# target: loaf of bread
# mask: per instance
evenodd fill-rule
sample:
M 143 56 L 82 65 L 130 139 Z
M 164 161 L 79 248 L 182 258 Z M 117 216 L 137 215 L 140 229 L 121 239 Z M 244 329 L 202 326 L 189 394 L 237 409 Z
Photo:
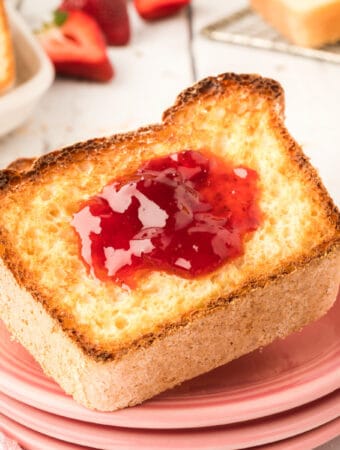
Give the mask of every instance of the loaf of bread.
M 251 6 L 291 42 L 300 46 L 317 48 L 329 43 L 333 43 L 340 40 L 340 0 L 250 0 Z
M 180 94 L 174 106 L 164 113 L 162 124 L 142 128 L 134 132 L 83 142 L 43 156 L 32 162 L 22 161 L 0 173 L 0 316 L 15 338 L 31 352 L 46 373 L 55 379 L 67 393 L 84 406 L 104 411 L 109 411 L 137 404 L 169 388 L 288 335 L 325 314 L 335 301 L 340 279 L 340 216 L 317 174 L 298 145 L 287 132 L 283 122 L 284 98 L 282 89 L 277 82 L 254 75 L 227 74 L 204 79 Z M 134 178 L 137 168 L 153 159 L 188 149 L 199 151 L 204 149 L 221 160 L 250 168 L 258 174 L 259 201 L 262 219 L 255 231 L 248 233 L 244 241 L 244 253 L 197 277 L 186 277 L 157 267 L 140 275 L 136 286 L 129 288 L 112 280 L 102 280 L 86 267 L 79 251 L 79 240 L 72 225 L 74 217 L 83 203 L 97 195 L 110 181 Z
M 0 0 L 0 95 L 12 87 L 14 83 L 15 79 L 15 69 L 13 47 L 9 28 L 5 9 L 3 0 Z

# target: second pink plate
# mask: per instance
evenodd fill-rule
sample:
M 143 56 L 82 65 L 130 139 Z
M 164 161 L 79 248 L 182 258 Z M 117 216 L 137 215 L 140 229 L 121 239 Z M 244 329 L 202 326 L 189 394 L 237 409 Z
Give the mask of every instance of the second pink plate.
M 39 433 L 21 425 L 5 416 L 0 413 L 0 430 L 5 433 L 12 439 L 16 441 L 27 450 L 95 450 L 85 447 L 83 447 L 55 439 Z
M 211 428 L 203 428 L 179 430 L 150 430 L 119 428 L 87 423 L 62 417 L 47 413 L 11 399 L 3 394 L 0 394 L 0 412 L 8 417 L 25 426 L 38 432 L 65 442 L 107 450 L 137 449 L 142 450 L 160 449 L 175 450 L 209 450 L 213 448 L 222 448 L 226 450 L 247 448 L 281 440 L 310 430 L 333 420 L 340 416 L 340 390 L 320 399 L 286 412 L 256 420 Z
M 123 427 L 146 428 L 189 428 L 222 425 L 258 418 L 284 411 L 312 401 L 331 392 L 340 387 L 340 295 L 337 302 L 325 317 L 284 340 L 278 340 L 261 351 L 254 352 L 209 373 L 190 381 L 147 402 L 140 406 L 111 413 L 104 413 L 88 410 L 78 405 L 68 396 L 50 379 L 45 376 L 39 366 L 22 346 L 10 340 L 10 335 L 0 322 L 0 391 L 22 402 L 51 413 L 93 423 Z
M 16 440 L 28 450 L 91 450 L 91 449 L 71 444 L 48 437 L 23 426 L 0 414 L 0 429 L 11 437 Z M 299 435 L 272 444 L 256 447 L 256 450 L 302 450 L 311 449 L 323 444 L 338 436 L 340 427 L 340 419 L 336 419 L 324 425 Z M 134 446 L 134 450 L 138 449 Z

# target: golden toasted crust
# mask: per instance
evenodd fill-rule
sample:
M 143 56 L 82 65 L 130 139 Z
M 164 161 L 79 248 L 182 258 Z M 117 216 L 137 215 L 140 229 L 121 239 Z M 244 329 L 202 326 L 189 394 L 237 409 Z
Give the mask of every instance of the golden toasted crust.
M 198 99 L 203 102 L 207 97 L 222 95 L 226 90 L 243 89 L 249 96 L 253 93 L 267 98 L 273 105 L 273 114 L 277 120 L 284 109 L 284 94 L 281 86 L 274 80 L 250 74 L 242 74 L 227 73 L 214 77 L 207 77 L 179 94 L 174 105 L 163 113 L 163 125 L 155 124 L 139 128 L 135 131 L 113 135 L 107 138 L 97 138 L 75 144 L 60 150 L 54 151 L 32 160 L 34 163 L 30 170 L 25 170 L 19 181 L 38 181 L 40 176 L 52 168 L 57 166 L 58 170 L 69 162 L 79 162 L 86 158 L 96 158 L 107 149 L 117 144 L 130 141 L 135 145 L 141 144 L 151 135 L 162 130 L 176 121 L 176 117 L 180 112 Z M 16 161 L 8 166 L 9 170 L 0 171 L 0 188 L 5 191 L 9 186 L 18 184 L 18 174 L 11 171 L 17 171 Z M 297 156 L 302 161 L 308 161 L 302 151 L 290 137 L 288 131 L 282 126 L 282 132 L 293 142 Z M 278 125 L 283 125 L 280 119 Z
M 7 169 L 10 170 L 18 172 L 25 172 L 30 170 L 34 163 L 35 159 L 36 158 L 19 158 L 11 162 L 7 167 Z
M 14 55 L 12 43 L 6 13 L 3 0 L 0 0 L 0 62 L 1 60 L 0 69 L 0 94 L 4 93 L 7 90 L 13 85 L 15 77 L 15 68 Z
M 242 105 L 242 98 L 256 97 L 264 100 L 269 111 L 271 129 L 282 146 L 282 150 L 300 176 L 314 200 L 324 216 L 326 235 L 325 239 L 319 238 L 318 244 L 305 253 L 296 254 L 278 267 L 269 272 L 252 274 L 239 288 L 225 295 L 208 299 L 203 307 L 186 311 L 175 320 L 165 321 L 150 332 L 145 333 L 132 341 L 114 346 L 99 341 L 93 342 L 92 336 L 75 324 L 73 316 L 62 309 L 40 290 L 40 286 L 33 281 L 31 275 L 14 250 L 9 236 L 4 227 L 0 227 L 0 253 L 5 264 L 12 272 L 19 286 L 27 290 L 60 324 L 62 328 L 87 355 L 97 361 L 119 360 L 136 349 L 141 348 L 147 349 L 153 342 L 175 334 L 178 330 L 212 314 L 216 309 L 226 307 L 233 299 L 245 296 L 253 290 L 264 287 L 294 271 L 298 270 L 313 260 L 320 260 L 337 251 L 340 241 L 340 215 L 317 174 L 300 148 L 288 133 L 283 123 L 284 98 L 282 88 L 277 82 L 254 75 L 223 74 L 217 77 L 208 77 L 180 94 L 174 106 L 164 113 L 162 125 L 153 125 L 128 133 L 116 135 L 108 138 L 96 139 L 74 145 L 38 158 L 30 169 L 21 173 L 17 170 L 5 170 L 0 172 L 0 199 L 19 192 L 25 193 L 25 189 L 32 185 L 44 185 L 48 179 L 83 162 L 96 162 L 114 147 L 127 146 L 129 152 L 133 152 L 153 141 L 161 141 L 166 135 L 169 140 L 182 133 L 181 123 L 191 108 L 199 108 L 203 105 L 209 105 L 210 99 L 217 100 L 226 95 L 235 95 L 238 99 L 237 104 Z

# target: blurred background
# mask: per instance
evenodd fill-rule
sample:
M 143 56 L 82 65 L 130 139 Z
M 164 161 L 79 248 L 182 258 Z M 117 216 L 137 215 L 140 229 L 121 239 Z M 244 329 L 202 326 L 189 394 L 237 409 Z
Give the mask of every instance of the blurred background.
M 225 72 L 256 73 L 277 79 L 285 89 L 287 126 L 317 167 L 336 201 L 340 202 L 339 175 L 340 128 L 340 65 L 300 56 L 212 41 L 200 33 L 203 27 L 248 5 L 247 0 L 192 0 L 188 6 L 181 9 L 175 14 L 160 20 L 146 21 L 137 12 L 132 1 L 127 1 L 131 34 L 129 44 L 122 46 L 108 46 L 107 51 L 115 72 L 114 78 L 105 83 L 58 77 L 24 124 L 0 140 L 0 162 L 2 167 L 17 157 L 38 155 L 83 139 L 129 130 L 151 122 L 159 122 L 163 111 L 173 103 L 177 94 L 195 81 L 207 76 Z M 51 16 L 51 12 L 61 4 L 58 0 L 14 0 L 9 2 L 15 6 L 32 30 L 38 30 Z

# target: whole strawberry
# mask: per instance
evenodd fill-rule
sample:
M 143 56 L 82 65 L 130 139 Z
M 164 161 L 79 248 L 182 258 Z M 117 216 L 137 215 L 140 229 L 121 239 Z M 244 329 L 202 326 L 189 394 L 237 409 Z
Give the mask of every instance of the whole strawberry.
M 130 27 L 127 9 L 126 0 L 63 0 L 60 9 L 67 10 L 81 10 L 89 14 L 97 21 L 103 32 L 109 45 L 124 45 L 128 43 L 130 38 Z
M 57 73 L 70 76 L 84 78 L 97 81 L 108 81 L 114 76 L 113 68 L 106 52 L 105 40 L 101 31 L 96 21 L 89 15 L 79 10 L 67 11 L 56 10 L 54 17 L 54 21 L 50 24 L 46 24 L 37 36 L 55 66 Z
M 190 3 L 190 0 L 134 0 L 134 4 L 136 9 L 139 14 L 143 19 L 151 21 L 163 18 L 177 13 L 181 9 Z

